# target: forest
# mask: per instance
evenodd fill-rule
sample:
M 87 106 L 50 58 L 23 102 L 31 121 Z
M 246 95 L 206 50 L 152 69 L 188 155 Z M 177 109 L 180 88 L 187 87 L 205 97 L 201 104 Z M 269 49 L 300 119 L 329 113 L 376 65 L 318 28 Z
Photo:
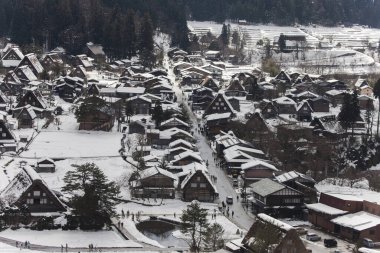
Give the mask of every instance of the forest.
M 171 35 L 173 45 L 186 49 L 189 44 L 186 26 L 186 20 L 208 20 L 223 22 L 227 19 L 233 20 L 244 19 L 253 23 L 272 23 L 277 25 L 310 24 L 318 24 L 330 26 L 339 25 L 361 24 L 373 27 L 380 27 L 380 20 L 377 15 L 380 11 L 380 0 L 138 0 L 38 0 L 0 0 L 0 36 L 6 36 L 11 37 L 13 41 L 22 45 L 40 45 L 47 44 L 49 49 L 59 45 L 63 46 L 71 53 L 80 52 L 85 42 L 90 41 L 103 44 L 108 54 L 121 57 L 130 57 L 138 52 L 139 36 L 144 17 L 151 22 L 153 29 L 157 29 Z

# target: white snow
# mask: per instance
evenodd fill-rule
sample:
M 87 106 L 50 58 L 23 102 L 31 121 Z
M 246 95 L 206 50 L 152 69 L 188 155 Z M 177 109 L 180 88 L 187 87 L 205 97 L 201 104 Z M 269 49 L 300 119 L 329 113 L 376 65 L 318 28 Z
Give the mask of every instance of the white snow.
M 118 232 L 114 231 L 81 231 L 75 230 L 71 231 L 55 230 L 46 230 L 40 231 L 32 230 L 21 228 L 22 229 L 15 230 L 7 229 L 1 232 L 0 231 L 0 236 L 6 238 L 16 240 L 21 242 L 28 241 L 32 244 L 59 247 L 62 245 L 68 244 L 68 247 L 83 247 L 87 248 L 89 244 L 93 244 L 97 247 L 123 247 L 138 248 L 142 246 L 135 242 L 129 240 L 125 240 Z

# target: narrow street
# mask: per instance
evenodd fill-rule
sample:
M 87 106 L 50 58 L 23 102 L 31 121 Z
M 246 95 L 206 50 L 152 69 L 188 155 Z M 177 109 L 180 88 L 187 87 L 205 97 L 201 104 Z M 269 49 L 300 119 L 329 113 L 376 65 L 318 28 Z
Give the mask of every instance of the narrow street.
M 237 197 L 238 195 L 232 185 L 230 179 L 223 170 L 217 167 L 214 161 L 213 156 L 213 151 L 209 145 L 206 137 L 199 133 L 198 134 L 197 127 L 198 123 L 195 115 L 191 113 L 191 118 L 193 124 L 193 128 L 194 136 L 197 142 L 196 144 L 201 156 L 205 162 L 208 161 L 208 169 L 210 174 L 217 177 L 216 185 L 219 195 L 219 200 L 216 201 L 222 201 L 226 202 L 226 196 L 232 196 L 234 201 L 233 205 L 229 205 L 230 213 L 229 219 L 233 222 L 238 226 L 244 229 L 248 230 L 254 222 L 254 214 L 247 212 L 241 202 L 240 203 L 241 197 L 237 202 Z M 165 66 L 168 70 L 168 75 L 173 83 L 173 90 L 175 91 L 178 101 L 183 101 L 187 107 L 190 112 L 192 112 L 188 105 L 186 100 L 183 96 L 182 91 L 175 80 L 175 76 L 172 70 L 169 66 L 167 58 L 165 62 L 166 64 Z M 232 211 L 234 211 L 234 215 L 232 218 L 231 215 Z

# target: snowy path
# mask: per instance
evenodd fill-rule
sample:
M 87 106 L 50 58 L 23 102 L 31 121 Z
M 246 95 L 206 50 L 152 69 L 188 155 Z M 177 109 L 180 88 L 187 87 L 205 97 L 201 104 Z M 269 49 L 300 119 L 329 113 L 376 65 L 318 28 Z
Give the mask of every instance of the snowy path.
M 238 226 L 244 229 L 249 230 L 254 221 L 254 215 L 250 213 L 246 212 L 241 202 L 237 202 L 237 194 L 231 183 L 229 179 L 223 170 L 217 167 L 214 161 L 211 147 L 208 145 L 207 140 L 203 135 L 199 134 L 196 130 L 198 122 L 196 118 L 192 113 L 191 118 L 193 122 L 193 128 L 194 136 L 198 142 L 196 143 L 202 158 L 206 161 L 208 161 L 208 170 L 210 174 L 217 177 L 216 185 L 219 195 L 219 200 L 224 202 L 227 196 L 232 196 L 234 199 L 234 204 L 230 206 L 230 215 L 233 210 L 234 212 L 234 218 L 228 218 Z M 165 60 L 167 70 L 168 68 L 169 77 L 173 83 L 173 90 L 175 91 L 178 101 L 183 101 L 186 106 L 191 113 L 191 110 L 187 104 L 186 98 L 183 98 L 182 91 L 175 80 L 174 74 L 172 70 L 169 66 L 168 59 Z

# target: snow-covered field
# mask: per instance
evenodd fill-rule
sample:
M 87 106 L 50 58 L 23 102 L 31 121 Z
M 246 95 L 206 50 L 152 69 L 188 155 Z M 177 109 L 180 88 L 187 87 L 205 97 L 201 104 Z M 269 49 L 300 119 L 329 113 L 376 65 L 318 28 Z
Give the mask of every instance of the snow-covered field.
M 53 132 L 45 131 L 39 132 L 39 134 L 29 147 L 27 151 L 24 152 L 19 156 L 27 158 L 37 158 L 46 157 L 55 158 L 88 157 L 102 157 L 117 156 L 119 155 L 118 151 L 120 148 L 120 141 L 122 137 L 122 134 L 117 132 L 93 132 L 83 131 L 71 132 L 51 131 Z
M 138 248 L 142 246 L 135 242 L 129 240 L 125 240 L 121 235 L 114 231 L 74 231 L 52 230 L 37 231 L 33 230 L 26 229 L 20 228 L 22 229 L 14 230 L 8 229 L 0 232 L 0 236 L 6 238 L 16 240 L 21 242 L 28 241 L 33 244 L 57 247 L 68 244 L 68 247 L 83 247 L 87 248 L 90 243 L 97 247 L 123 247 Z

